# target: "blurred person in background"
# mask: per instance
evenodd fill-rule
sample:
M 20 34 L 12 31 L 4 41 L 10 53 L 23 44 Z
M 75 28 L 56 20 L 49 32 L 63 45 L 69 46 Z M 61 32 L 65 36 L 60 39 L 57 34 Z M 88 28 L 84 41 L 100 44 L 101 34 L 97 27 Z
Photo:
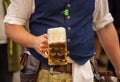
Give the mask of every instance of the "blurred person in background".
M 16 73 L 20 71 L 22 67 L 21 67 L 19 63 L 20 63 L 20 55 L 21 51 L 20 50 L 20 46 L 11 40 L 12 39 L 7 38 L 7 36 L 5 34 L 4 26 L 4 22 L 3 22 L 5 14 L 6 14 L 7 8 L 10 2 L 9 0 L 0 0 L 0 82 L 19 82 L 19 74 L 16 75 Z M 12 78 L 16 78 L 18 80 L 16 80 Z
M 3 0 L 0 0 L 0 82 L 12 82 L 12 79 L 13 73 L 9 71 L 8 66 L 8 59 L 7 46 L 7 36 L 5 35 L 4 24 L 3 19 L 4 21 L 5 10 L 3 4 Z

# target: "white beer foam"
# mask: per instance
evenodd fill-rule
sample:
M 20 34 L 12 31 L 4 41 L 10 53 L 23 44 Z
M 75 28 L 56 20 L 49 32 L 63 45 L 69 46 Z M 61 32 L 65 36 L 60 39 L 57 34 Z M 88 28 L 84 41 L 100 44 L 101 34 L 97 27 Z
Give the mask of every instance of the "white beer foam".
M 48 29 L 48 43 L 52 43 L 61 42 L 66 42 L 66 31 L 64 27 L 58 27 L 56 28 L 52 28 Z

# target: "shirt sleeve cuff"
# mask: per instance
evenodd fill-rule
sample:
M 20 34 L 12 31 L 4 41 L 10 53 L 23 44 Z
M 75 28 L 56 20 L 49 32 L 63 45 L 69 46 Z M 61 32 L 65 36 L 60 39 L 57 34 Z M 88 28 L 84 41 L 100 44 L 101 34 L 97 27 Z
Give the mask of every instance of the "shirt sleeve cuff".
M 103 28 L 108 24 L 114 21 L 114 20 L 110 13 L 109 14 L 102 18 L 100 19 L 102 20 L 99 20 L 95 23 L 94 24 L 93 29 L 96 31 L 100 30 L 99 29 Z
M 26 20 L 23 19 L 10 17 L 6 16 L 4 20 L 5 23 L 14 24 L 21 25 L 25 25 L 26 21 Z

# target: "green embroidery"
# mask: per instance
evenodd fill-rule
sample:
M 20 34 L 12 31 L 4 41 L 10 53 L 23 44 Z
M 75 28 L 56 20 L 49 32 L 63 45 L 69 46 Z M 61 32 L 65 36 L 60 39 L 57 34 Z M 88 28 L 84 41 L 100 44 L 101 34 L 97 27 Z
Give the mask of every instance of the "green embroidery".
M 67 9 L 64 10 L 64 15 L 67 16 L 69 16 L 69 10 Z

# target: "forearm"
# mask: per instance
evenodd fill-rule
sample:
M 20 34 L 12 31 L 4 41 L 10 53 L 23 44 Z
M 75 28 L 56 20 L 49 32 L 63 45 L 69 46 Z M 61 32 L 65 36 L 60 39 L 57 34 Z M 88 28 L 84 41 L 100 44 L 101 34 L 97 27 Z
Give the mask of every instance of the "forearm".
M 5 32 L 7 36 L 17 43 L 23 46 L 27 47 L 31 47 L 31 49 L 34 45 L 34 43 L 36 39 L 36 37 L 32 35 L 27 31 L 25 30 L 23 26 L 19 25 L 15 25 L 7 24 L 6 22 L 5 27 Z
M 113 24 L 112 23 L 108 25 L 107 25 L 103 28 L 98 31 L 97 30 L 97 34 L 104 49 L 108 57 L 112 63 L 115 68 L 120 68 L 120 53 L 119 42 L 116 30 L 115 29 Z

